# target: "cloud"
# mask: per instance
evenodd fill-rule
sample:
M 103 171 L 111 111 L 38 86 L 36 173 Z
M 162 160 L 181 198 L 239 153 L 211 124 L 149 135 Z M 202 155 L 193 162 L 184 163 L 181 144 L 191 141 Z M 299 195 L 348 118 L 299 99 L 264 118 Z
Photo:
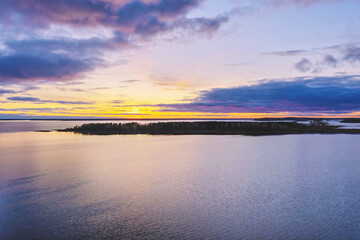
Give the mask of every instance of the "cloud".
M 360 76 L 352 76 L 330 77 L 320 77 L 308 78 L 304 77 L 287 80 L 267 80 L 254 85 L 229 88 L 217 88 L 210 90 L 200 92 L 199 96 L 189 103 L 171 104 L 161 104 L 156 106 L 160 108 L 162 112 L 195 112 L 218 113 L 272 113 L 285 112 L 308 113 L 348 113 L 360 111 Z
M 303 58 L 303 59 L 296 63 L 295 63 L 294 67 L 298 70 L 302 72 L 306 72 L 310 71 L 313 66 L 312 62 L 308 59 L 307 58 Z
M 185 18 L 180 21 L 175 23 L 173 27 L 177 28 L 181 28 L 190 30 L 195 33 L 199 33 L 203 34 L 205 33 L 209 35 L 210 36 L 220 28 L 222 24 L 223 24 L 229 21 L 229 16 L 216 16 L 218 17 L 210 18 L 203 18 L 205 17 L 199 18 L 193 18 L 191 19 Z
M 191 0 L 171 1 L 167 0 L 149 1 L 143 1 L 139 0 L 131 1 L 77 0 L 64 0 L 59 3 L 58 1 L 38 0 L 3 0 L 3 5 L 2 10 L 3 14 L 3 18 L 5 18 L 10 22 L 17 21 L 12 18 L 12 14 L 21 13 L 22 18 L 21 21 L 26 23 L 31 26 L 42 27 L 47 27 L 50 23 L 54 23 L 81 26 L 95 26 L 99 25 L 116 28 L 125 27 L 133 27 L 140 23 L 148 22 L 148 17 L 172 17 L 184 14 L 192 8 L 198 5 L 201 1 L 197 0 Z
M 116 104 L 123 104 L 124 102 L 124 100 L 111 100 L 113 101 L 109 101 L 109 103 Z
M 332 55 L 329 54 L 325 56 L 324 59 L 323 63 L 328 66 L 332 67 L 336 67 L 338 63 L 338 60 Z
M 20 97 L 8 97 L 7 100 L 13 101 L 24 102 L 41 103 L 39 104 L 46 103 L 54 103 L 61 104 L 78 105 L 82 105 L 93 104 L 94 102 L 75 101 L 74 101 L 48 100 L 44 100 L 34 97 L 22 97 L 18 96 Z
M 8 89 L 0 88 L 0 96 L 3 95 L 8 94 L 21 93 L 33 90 L 35 90 L 39 89 L 39 87 L 33 86 L 26 86 L 21 90 L 16 90 Z
M 326 4 L 333 3 L 343 2 L 345 0 L 256 0 L 259 2 L 269 4 L 272 6 L 276 7 L 285 6 L 291 5 L 299 7 L 307 7 L 315 4 L 326 3 Z
M 125 38 L 119 39 L 119 36 L 112 37 L 114 38 L 102 40 L 98 38 L 84 39 L 71 39 L 67 38 L 47 39 L 37 39 L 39 38 L 9 41 L 5 42 L 6 50 L 0 51 L 0 82 L 7 83 L 41 80 L 54 81 L 67 81 L 80 76 L 85 73 L 93 70 L 97 67 L 105 65 L 102 55 L 102 51 L 113 49 L 117 47 L 129 47 L 130 45 Z
M 24 24 L 33 28 L 44 28 L 48 27 L 52 24 L 56 24 L 72 26 L 91 27 L 101 26 L 118 30 L 122 32 L 146 34 L 161 31 L 170 27 L 179 20 L 184 20 L 187 13 L 201 4 L 205 0 L 64 0 L 60 1 L 38 0 L 2 0 L 2 7 L 0 11 L 1 20 L 9 24 Z M 307 6 L 319 3 L 331 3 L 340 2 L 343 0 L 257 0 L 258 3 L 273 6 L 293 5 L 298 6 Z M 200 20 L 201 23 L 205 19 L 205 27 L 209 23 L 206 18 Z M 218 24 L 214 22 L 209 25 L 213 26 Z M 240 11 L 243 15 L 244 10 Z
M 41 89 L 40 87 L 36 86 L 25 86 L 24 89 L 24 91 L 38 90 Z
M 92 88 L 88 90 L 107 90 L 112 88 L 108 87 L 98 87 L 96 88 Z
M 131 79 L 129 80 L 125 80 L 121 82 L 128 83 L 135 83 L 140 81 L 141 80 Z
M 158 33 L 171 30 L 178 27 L 182 28 L 198 30 L 207 32 L 217 30 L 227 17 L 221 16 L 213 18 L 187 18 L 186 16 L 189 11 L 199 5 L 204 0 L 158 0 L 154 1 L 138 0 L 122 0 L 118 1 L 98 0 L 64 0 L 60 3 L 56 1 L 38 0 L 3 0 L 2 7 L 0 11 L 3 21 L 13 24 L 26 25 L 31 28 L 48 28 L 51 24 L 66 25 L 73 27 L 97 27 L 101 26 L 126 35 L 151 36 Z
M 37 38 L 18 40 L 14 40 L 5 42 L 5 44 L 8 48 L 14 52 L 36 53 L 43 53 L 44 51 L 59 52 L 72 53 L 75 55 L 82 55 L 92 53 L 95 51 L 98 55 L 102 49 L 110 49 L 118 45 L 123 46 L 130 44 L 126 38 L 126 36 L 116 33 L 112 38 L 106 39 L 102 39 L 95 37 L 87 39 L 77 39 L 65 38 L 45 39 Z
M 8 89 L 0 89 L 0 95 L 9 94 L 13 93 L 17 93 L 17 91 Z
M 356 46 L 348 46 L 344 51 L 344 53 L 343 60 L 354 63 L 360 61 L 360 47 Z
M 61 91 L 65 91 L 80 92 L 87 92 L 86 90 L 78 88 L 71 88 L 61 87 L 57 87 L 55 88 Z
M 68 110 L 65 108 L 13 108 L 9 109 L 5 108 L 0 108 L 0 112 L 25 112 L 29 111 L 44 112 L 48 112 L 61 111 Z
M 78 58 L 74 58 L 65 54 L 45 53 L 40 55 L 15 53 L 10 55 L 0 55 L 0 82 L 16 82 L 21 81 L 44 80 L 53 80 L 57 81 L 64 80 L 70 80 L 74 77 L 80 74 L 94 69 L 97 62 L 95 59 Z
M 292 50 L 278 51 L 263 53 L 266 55 L 285 56 L 293 56 L 305 53 L 308 51 L 303 49 L 298 49 L 296 50 Z
M 323 48 L 319 48 L 313 49 L 315 51 L 320 50 L 324 50 L 328 51 L 331 50 L 335 51 L 337 56 L 331 53 L 326 53 L 322 60 L 311 61 L 307 58 L 303 58 L 298 62 L 294 64 L 296 69 L 302 72 L 310 72 L 308 71 L 316 72 L 320 72 L 324 68 L 330 68 L 328 67 L 335 68 L 340 65 L 347 64 L 356 64 L 360 62 L 360 48 L 355 44 L 346 44 L 344 45 L 337 45 Z
M 136 46 L 139 42 L 146 41 L 150 38 L 159 34 L 170 32 L 180 29 L 187 32 L 200 33 L 210 35 L 219 29 L 228 20 L 228 16 L 217 16 L 210 18 L 188 18 L 187 13 L 198 6 L 203 0 L 66 0 L 60 1 L 37 0 L 3 0 L 0 9 L 0 24 L 17 32 L 19 36 L 14 38 L 13 36 L 1 43 L 4 47 L 0 49 L 0 83 L 17 83 L 42 80 L 51 82 L 68 81 L 80 77 L 97 68 L 107 65 L 104 56 L 107 51 L 118 50 Z M 37 30 L 46 30 L 55 25 L 70 28 L 73 32 L 80 28 L 93 29 L 101 27 L 113 34 L 104 38 L 94 37 L 86 39 L 41 37 L 35 34 Z M 1 38 L 6 40 L 6 31 Z M 28 34 L 22 34 L 23 30 Z

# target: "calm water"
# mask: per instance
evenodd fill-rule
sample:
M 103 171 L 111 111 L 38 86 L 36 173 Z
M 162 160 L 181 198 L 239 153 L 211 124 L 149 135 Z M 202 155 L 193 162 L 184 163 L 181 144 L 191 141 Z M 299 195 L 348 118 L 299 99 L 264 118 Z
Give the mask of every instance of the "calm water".
M 49 133 L 16 131 L 11 133 L 0 133 L 0 239 L 187 239 L 360 239 L 360 135 L 296 135 L 259 137 L 237 136 L 85 136 L 68 133 Z

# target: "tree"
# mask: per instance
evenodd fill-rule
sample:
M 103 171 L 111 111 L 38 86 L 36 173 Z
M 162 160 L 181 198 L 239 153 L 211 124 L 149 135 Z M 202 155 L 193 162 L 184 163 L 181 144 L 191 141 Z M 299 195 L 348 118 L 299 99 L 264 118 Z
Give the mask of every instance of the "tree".
M 328 122 L 321 119 L 315 119 L 310 121 L 310 126 L 315 127 L 321 127 L 328 126 L 329 124 Z

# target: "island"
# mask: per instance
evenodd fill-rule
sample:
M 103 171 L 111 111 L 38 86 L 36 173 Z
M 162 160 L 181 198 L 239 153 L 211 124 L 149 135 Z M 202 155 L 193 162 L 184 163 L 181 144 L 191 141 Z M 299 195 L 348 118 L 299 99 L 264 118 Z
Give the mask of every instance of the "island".
M 321 120 L 313 120 L 308 124 L 293 122 L 252 122 L 218 121 L 175 122 L 162 122 L 141 124 L 136 122 L 122 123 L 95 123 L 85 124 L 71 128 L 56 130 L 62 132 L 70 132 L 89 135 L 124 135 L 137 134 L 160 135 L 250 135 L 254 136 L 273 135 L 298 134 L 360 134 L 360 129 L 342 129 L 337 126 L 330 126 L 328 123 Z

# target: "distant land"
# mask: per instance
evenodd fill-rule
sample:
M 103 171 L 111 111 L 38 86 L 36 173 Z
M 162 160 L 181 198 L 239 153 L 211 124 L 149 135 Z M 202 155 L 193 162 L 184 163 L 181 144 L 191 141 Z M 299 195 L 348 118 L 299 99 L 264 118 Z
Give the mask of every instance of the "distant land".
M 320 120 L 313 120 L 310 124 L 306 124 L 295 122 L 227 122 L 223 121 L 193 122 L 162 122 L 141 124 L 136 122 L 124 123 L 97 123 L 85 124 L 71 128 L 56 130 L 60 132 L 70 132 L 89 135 L 130 135 L 137 134 L 160 135 L 250 135 L 254 136 L 273 135 L 298 134 L 360 134 L 360 129 L 342 129 L 337 126 L 331 126 Z
M 345 123 L 360 123 L 360 118 L 350 118 L 346 119 L 344 119 L 340 122 Z
M 258 121 L 303 121 L 320 120 L 340 120 L 345 118 L 320 118 L 302 117 L 284 117 L 282 118 L 257 118 L 253 120 Z

